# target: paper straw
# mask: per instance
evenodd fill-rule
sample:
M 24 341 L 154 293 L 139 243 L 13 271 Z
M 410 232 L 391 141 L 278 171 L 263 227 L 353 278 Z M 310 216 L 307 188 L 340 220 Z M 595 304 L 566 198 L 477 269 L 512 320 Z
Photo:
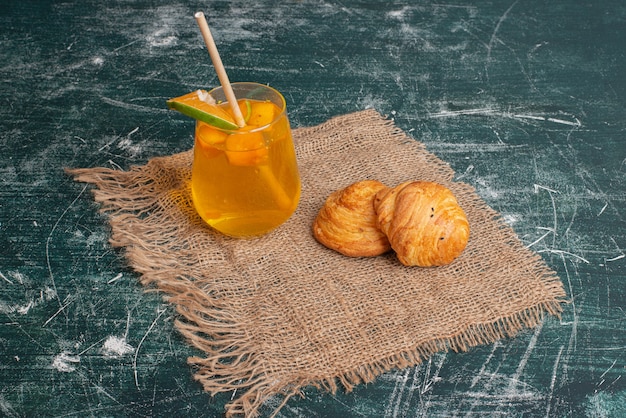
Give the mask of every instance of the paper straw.
M 204 14 L 203 12 L 199 11 L 194 16 L 199 27 L 206 45 L 213 64 L 218 76 L 219 80 L 238 126 L 243 127 L 246 125 L 245 120 L 242 114 L 228 77 L 214 41 Z

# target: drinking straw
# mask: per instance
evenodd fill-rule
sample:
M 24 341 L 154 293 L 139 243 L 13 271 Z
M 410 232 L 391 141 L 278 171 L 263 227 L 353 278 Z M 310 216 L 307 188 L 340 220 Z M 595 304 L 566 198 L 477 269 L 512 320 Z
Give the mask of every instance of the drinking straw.
M 206 20 L 204 13 L 198 10 L 194 15 L 201 32 L 220 82 L 237 124 L 240 128 L 246 126 L 245 120 L 242 114 L 228 77 Z M 276 177 L 269 166 L 261 165 L 259 173 L 264 178 L 266 183 L 270 188 L 274 196 L 275 201 L 281 209 L 288 209 L 291 204 L 291 200 L 287 195 Z
M 219 54 L 204 14 L 202 11 L 197 11 L 194 16 L 199 27 L 218 77 L 219 80 L 231 109 L 236 122 L 239 127 L 243 127 L 246 125 L 245 120 L 242 114 L 225 69 Z
M 270 166 L 268 165 L 259 165 L 259 174 L 265 179 L 265 183 L 268 185 L 271 190 L 274 200 L 280 209 L 285 210 L 289 209 L 292 205 L 292 200 L 286 193 L 283 187 L 274 174 Z

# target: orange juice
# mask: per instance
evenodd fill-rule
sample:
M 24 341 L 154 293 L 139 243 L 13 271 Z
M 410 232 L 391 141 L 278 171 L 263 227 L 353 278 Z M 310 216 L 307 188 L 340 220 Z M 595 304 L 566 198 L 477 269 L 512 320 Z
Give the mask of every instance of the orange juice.
M 291 131 L 286 113 L 284 98 L 275 90 L 263 85 L 252 83 L 233 83 L 233 88 L 243 114 L 247 121 L 245 127 L 234 130 L 223 130 L 196 120 L 194 155 L 191 186 L 194 205 L 201 218 L 215 229 L 227 235 L 242 237 L 259 235 L 270 231 L 285 222 L 297 208 L 300 196 L 300 181 Z M 226 111 L 231 111 L 221 95 L 221 87 L 209 92 Z

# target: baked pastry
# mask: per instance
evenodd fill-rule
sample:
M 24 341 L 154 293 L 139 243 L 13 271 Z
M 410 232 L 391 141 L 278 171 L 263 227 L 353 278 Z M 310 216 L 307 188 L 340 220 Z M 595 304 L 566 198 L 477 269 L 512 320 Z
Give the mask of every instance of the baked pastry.
M 403 183 L 395 187 L 379 191 L 374 200 L 374 207 L 377 214 L 377 224 L 387 237 L 400 262 L 405 265 L 426 267 L 446 265 L 450 263 L 462 253 L 469 239 L 470 230 L 468 221 L 464 212 L 451 191 L 438 183 L 419 181 Z
M 365 180 L 353 184 L 343 189 L 336 191 L 329 195 L 313 223 L 313 235 L 320 243 L 347 256 L 356 257 L 370 257 L 380 255 L 392 249 L 385 234 L 378 228 L 373 203 L 375 195 L 386 187 L 383 183 L 373 180 Z

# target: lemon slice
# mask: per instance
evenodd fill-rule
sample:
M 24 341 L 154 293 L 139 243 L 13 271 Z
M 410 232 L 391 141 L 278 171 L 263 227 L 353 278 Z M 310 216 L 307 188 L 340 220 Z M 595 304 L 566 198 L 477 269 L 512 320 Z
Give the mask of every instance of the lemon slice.
M 222 108 L 216 104 L 214 99 L 204 90 L 198 90 L 166 101 L 167 106 L 171 109 L 176 110 L 185 115 L 220 129 L 231 130 L 237 130 L 238 126 L 232 116 Z

